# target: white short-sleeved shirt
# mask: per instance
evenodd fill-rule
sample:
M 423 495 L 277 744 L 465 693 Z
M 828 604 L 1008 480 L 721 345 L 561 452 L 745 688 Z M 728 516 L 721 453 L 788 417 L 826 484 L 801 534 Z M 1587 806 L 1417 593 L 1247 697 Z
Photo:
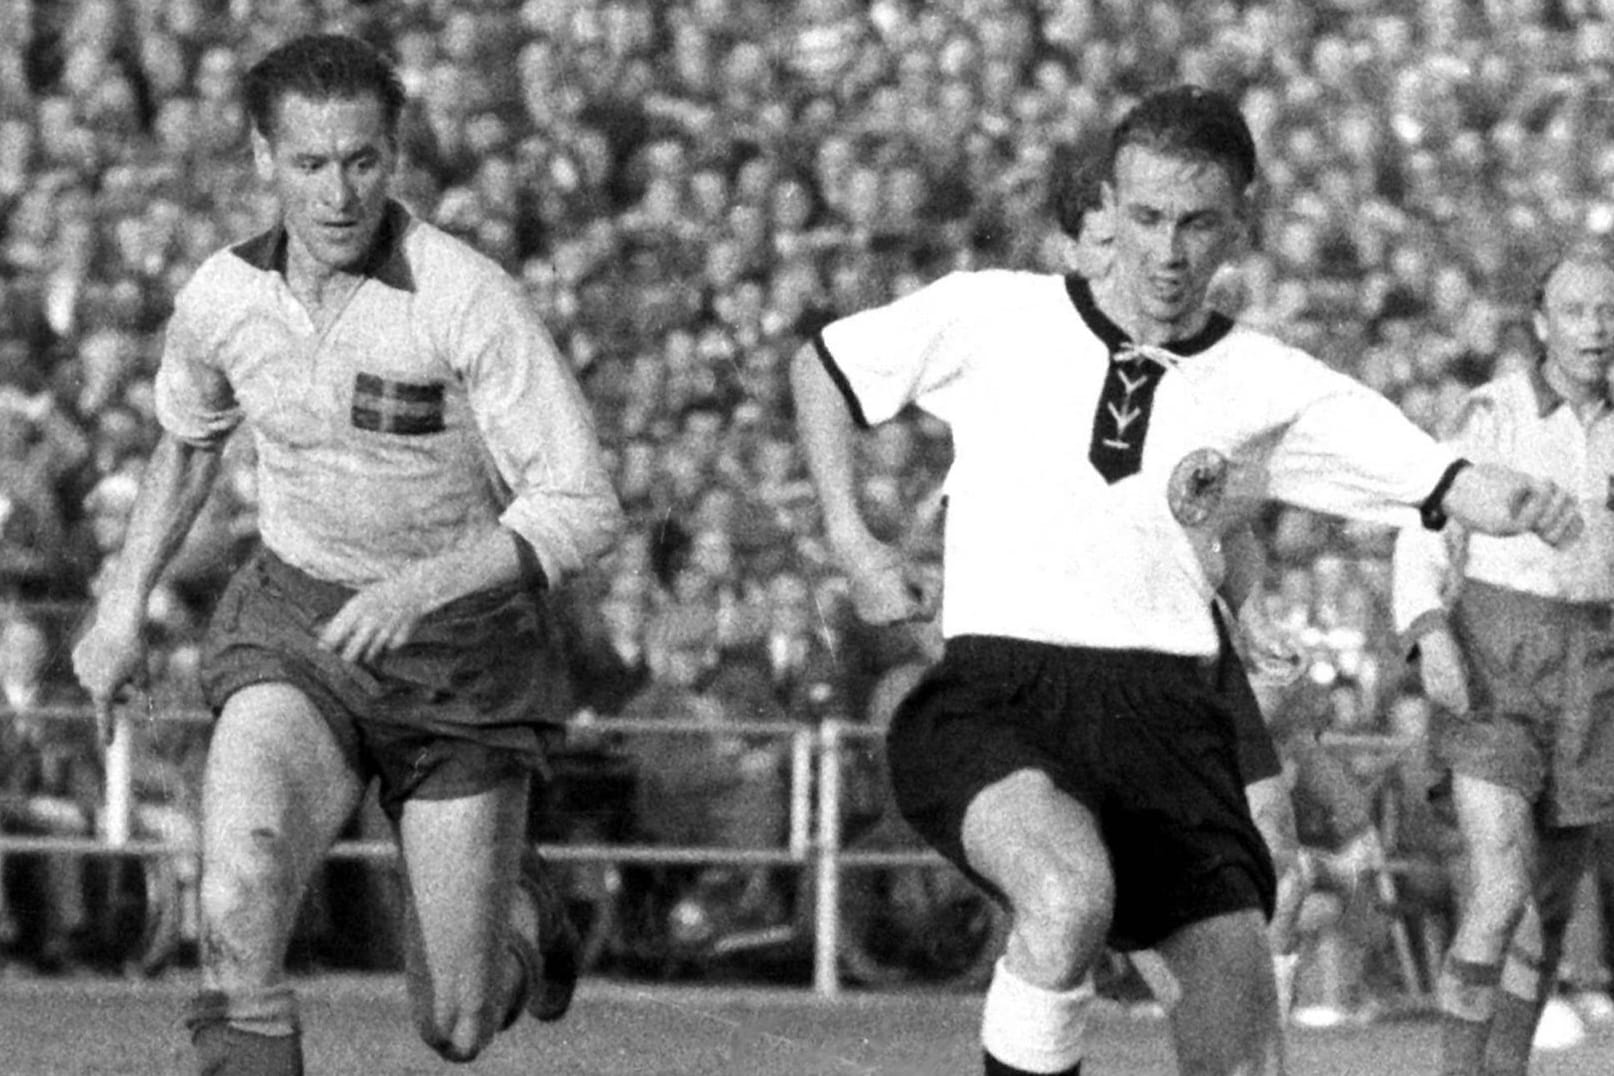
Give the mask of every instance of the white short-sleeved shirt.
M 1420 506 L 1456 459 L 1382 397 L 1295 348 L 1217 316 L 1196 337 L 1160 348 L 1132 349 L 1124 332 L 1098 310 L 1082 278 L 993 270 L 954 273 L 900 300 L 832 322 L 816 337 L 821 356 L 861 421 L 878 424 L 914 403 L 951 426 L 955 458 L 947 480 L 943 634 L 988 634 L 1070 645 L 1210 656 L 1218 647 L 1208 605 L 1220 577 L 1218 534 L 1267 498 L 1392 526 L 1418 525 Z
M 462 544 L 477 532 L 502 524 L 529 542 L 549 579 L 558 581 L 610 545 L 622 515 L 599 449 L 590 413 L 574 378 L 516 283 L 493 262 L 391 202 L 359 289 L 332 323 L 320 333 L 283 278 L 286 235 L 281 227 L 209 257 L 177 295 L 156 382 L 157 414 L 166 431 L 191 444 L 216 445 L 244 420 L 257 448 L 260 533 L 266 545 L 288 562 L 322 579 L 359 587 Z

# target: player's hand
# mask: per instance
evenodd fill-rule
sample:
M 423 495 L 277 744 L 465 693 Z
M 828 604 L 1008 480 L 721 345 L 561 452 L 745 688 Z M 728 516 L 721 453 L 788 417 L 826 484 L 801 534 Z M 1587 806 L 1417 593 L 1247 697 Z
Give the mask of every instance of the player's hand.
M 319 636 L 319 644 L 351 663 L 368 663 L 407 642 L 430 609 L 423 595 L 406 577 L 394 577 L 370 585 L 360 590 L 326 623 Z
M 841 559 L 848 578 L 853 606 L 860 618 L 873 626 L 927 620 L 934 617 L 939 603 L 939 591 L 934 579 L 917 566 L 909 564 L 897 550 L 881 543 L 871 543 Z
M 1454 714 L 1463 715 L 1469 711 L 1470 701 L 1464 668 L 1457 642 L 1448 629 L 1438 628 L 1425 634 L 1418 640 L 1419 672 L 1424 693 L 1432 702 Z
M 1481 532 L 1501 536 L 1534 533 L 1554 547 L 1563 547 L 1577 539 L 1585 526 L 1576 500 L 1555 483 L 1496 464 L 1477 463 L 1460 470 L 1446 494 L 1442 506 L 1451 517 Z
M 147 666 L 141 615 L 98 608 L 90 623 L 73 648 L 71 662 L 75 676 L 90 698 L 96 722 L 99 743 L 104 747 L 112 742 L 115 730 L 112 714 L 113 703 L 123 701 L 131 689 L 142 684 Z

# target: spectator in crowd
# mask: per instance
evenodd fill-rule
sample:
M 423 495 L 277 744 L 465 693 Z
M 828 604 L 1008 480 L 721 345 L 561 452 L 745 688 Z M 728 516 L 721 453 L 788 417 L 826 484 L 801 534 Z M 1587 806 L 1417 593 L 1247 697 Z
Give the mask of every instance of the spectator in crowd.
M 147 929 L 138 969 L 147 976 L 158 975 L 173 963 L 196 964 L 201 936 L 200 910 L 201 792 L 208 736 L 200 719 L 206 711 L 199 685 L 199 626 L 176 611 L 155 650 L 148 688 L 155 719 L 131 723 L 132 831 L 139 837 L 166 845 L 167 852 L 143 860 Z
M 102 789 L 100 769 L 92 733 L 87 728 L 41 713 L 70 703 L 73 697 L 52 669 L 53 642 L 42 623 L 13 612 L 0 625 L 0 695 L 5 705 L 4 798 L 0 805 L 0 829 L 37 836 L 83 838 L 94 836 Z M 32 927 L 34 934 L 16 939 L 42 972 L 61 973 L 89 956 L 84 944 L 91 913 L 86 907 L 84 857 L 70 853 L 45 853 L 13 857 L 27 872 L 33 899 L 26 903 L 32 915 L 11 914 L 15 925 Z
M 49 455 L 51 447 L 39 440 L 39 428 L 54 406 L 48 394 L 25 397 L 13 387 L 0 388 L 0 588 L 12 599 L 33 600 L 62 594 L 65 588 L 65 516 L 52 479 L 53 462 Z
M 700 730 L 684 729 L 629 737 L 623 747 L 635 764 L 634 828 L 640 840 L 668 846 L 690 845 L 756 849 L 779 846 L 784 837 L 789 809 L 786 743 L 776 737 L 755 736 L 724 728 L 737 722 L 783 721 L 784 715 L 768 694 L 732 680 L 720 684 L 716 677 L 719 648 L 717 616 L 710 603 L 688 602 L 669 608 L 650 625 L 646 640 L 652 676 L 649 684 L 624 707 L 622 717 L 636 720 L 694 723 Z M 773 868 L 715 865 L 697 871 L 694 888 L 723 893 L 727 912 L 744 920 L 767 916 L 778 893 L 779 872 Z

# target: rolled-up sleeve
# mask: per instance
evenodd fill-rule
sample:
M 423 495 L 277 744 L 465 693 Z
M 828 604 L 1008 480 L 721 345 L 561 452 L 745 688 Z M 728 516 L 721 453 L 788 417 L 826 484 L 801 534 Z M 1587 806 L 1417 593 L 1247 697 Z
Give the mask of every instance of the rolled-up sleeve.
M 466 383 L 470 405 L 491 460 L 511 498 L 499 522 L 531 544 L 549 581 L 557 582 L 581 569 L 612 546 L 625 520 L 602 455 L 592 415 L 573 374 L 525 298 L 510 282 L 479 288 L 463 309 L 452 344 L 452 359 Z
M 1394 549 L 1392 583 L 1392 610 L 1397 637 L 1404 651 L 1410 651 L 1424 634 L 1446 623 L 1446 609 L 1456 584 L 1457 565 L 1462 561 L 1467 535 L 1460 527 L 1449 527 L 1438 533 L 1421 528 L 1408 528 L 1399 535 Z M 1498 447 L 1504 438 L 1503 417 L 1492 396 L 1481 390 L 1466 397 L 1445 437 L 1446 443 L 1462 457 L 1482 461 L 1505 461 Z
M 1452 567 L 1447 534 L 1420 527 L 1406 527 L 1397 534 L 1393 556 L 1391 610 L 1396 638 L 1403 653 L 1410 652 L 1424 634 L 1447 623 L 1445 598 L 1450 589 Z
M 176 297 L 174 310 L 165 328 L 163 349 L 154 387 L 156 416 L 163 429 L 184 442 L 202 447 L 215 447 L 222 444 L 241 422 L 244 414 L 218 361 L 218 334 L 208 332 L 206 326 L 218 324 L 217 305 L 223 298 L 212 294 L 201 272 Z

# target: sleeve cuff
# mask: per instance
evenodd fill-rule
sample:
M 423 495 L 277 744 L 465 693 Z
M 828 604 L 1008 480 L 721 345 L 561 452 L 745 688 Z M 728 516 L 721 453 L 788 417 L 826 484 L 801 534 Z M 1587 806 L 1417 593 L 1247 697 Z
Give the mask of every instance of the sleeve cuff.
M 1447 467 L 1428 496 L 1419 507 L 1419 516 L 1423 526 L 1428 530 L 1437 531 L 1442 530 L 1449 518 L 1442 503 L 1453 482 L 1462 470 L 1472 464 L 1467 458 L 1458 458 Z
M 834 358 L 823 338 L 822 330 L 812 335 L 811 340 L 820 361 L 833 382 L 841 394 L 856 425 L 863 430 L 870 427 L 861 404 L 844 372 Z

